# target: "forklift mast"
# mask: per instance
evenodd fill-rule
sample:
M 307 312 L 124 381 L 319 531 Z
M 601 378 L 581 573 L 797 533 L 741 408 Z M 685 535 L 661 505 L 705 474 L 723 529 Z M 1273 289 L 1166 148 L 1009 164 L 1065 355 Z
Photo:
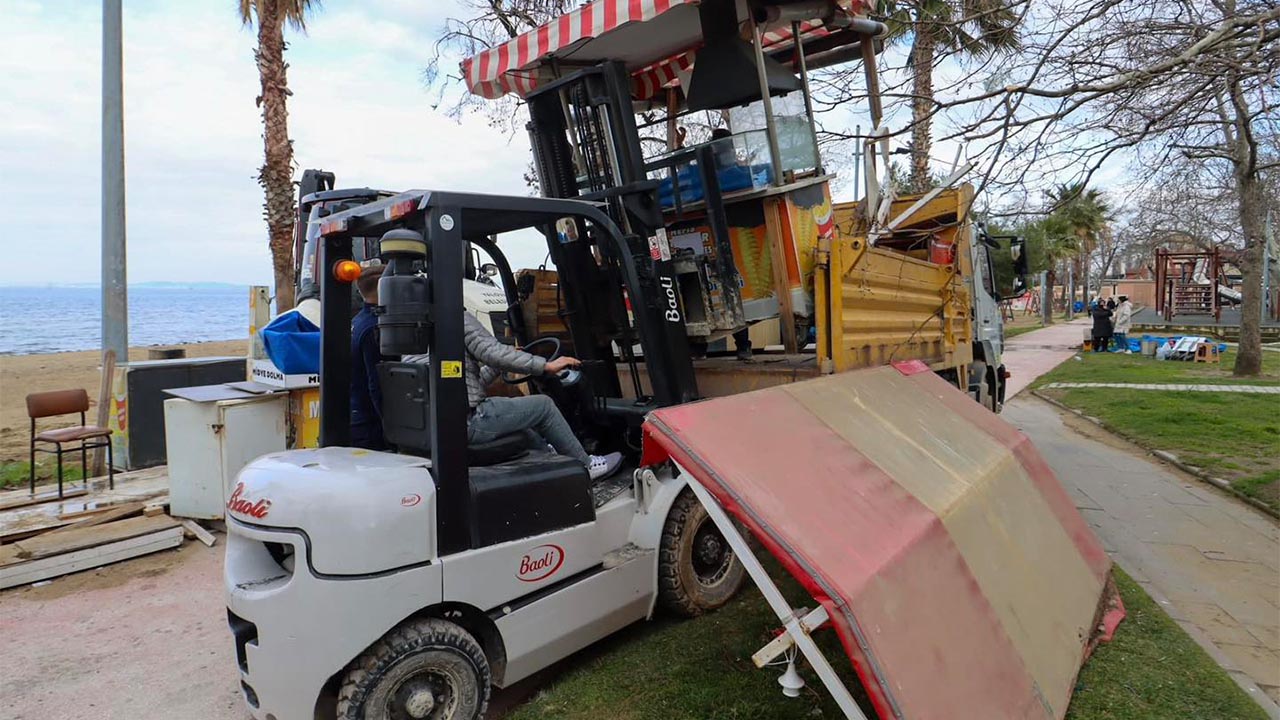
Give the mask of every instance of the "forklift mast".
M 644 359 L 657 405 L 664 406 L 695 400 L 698 394 L 676 278 L 657 194 L 658 182 L 647 179 L 629 94 L 629 76 L 621 62 L 604 62 L 542 87 L 528 98 L 530 118 L 528 129 L 543 197 L 581 199 L 599 203 L 625 236 L 625 249 L 638 270 L 639 285 L 622 294 L 620 250 L 591 235 L 599 229 L 586 227 L 581 219 L 565 219 L 543 229 L 565 298 L 564 318 L 577 352 L 594 384 L 614 396 L 620 392 L 613 344 L 617 344 L 625 361 L 636 364 L 631 350 L 637 339 L 627 315 L 628 304 L 637 324 L 649 325 L 662 340 L 644 348 Z
M 349 301 L 350 287 L 332 272 L 339 262 L 352 259 L 353 238 L 380 238 L 380 253 L 387 266 L 379 285 L 382 350 L 388 355 L 429 353 L 432 359 L 429 389 L 431 472 L 437 489 L 439 542 L 443 553 L 475 546 L 476 512 L 468 490 L 467 441 L 467 395 L 463 367 L 465 360 L 462 281 L 465 276 L 469 245 L 479 245 L 505 264 L 489 237 L 526 228 L 547 228 L 566 221 L 583 228 L 618 279 L 612 293 L 626 292 L 631 300 L 637 337 L 647 359 L 680 357 L 691 366 L 687 350 L 682 357 L 670 353 L 668 324 L 659 307 L 667 299 L 649 294 L 647 288 L 655 283 L 649 256 L 633 252 L 636 237 L 621 230 L 599 203 L 557 199 L 419 191 L 406 192 L 327 215 L 318 225 L 321 300 L 320 446 L 348 446 L 350 439 L 351 309 Z M 647 413 L 658 406 L 676 404 L 660 398 L 630 399 L 597 384 L 587 375 L 597 425 L 638 427 Z M 663 380 L 655 366 L 653 386 L 693 393 L 694 388 Z M 503 277 L 508 302 L 515 305 L 516 287 Z M 574 250 L 587 245 L 580 240 Z

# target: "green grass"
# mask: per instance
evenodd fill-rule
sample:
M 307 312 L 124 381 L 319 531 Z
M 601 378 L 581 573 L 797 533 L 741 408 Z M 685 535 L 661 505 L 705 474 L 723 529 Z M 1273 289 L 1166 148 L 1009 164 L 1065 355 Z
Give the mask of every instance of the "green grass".
M 549 688 L 538 693 L 530 702 L 507 716 L 512 720 L 581 720 L 603 718 L 611 720 L 726 720 L 738 718 L 843 717 L 806 664 L 797 664 L 807 683 L 799 699 L 784 698 L 777 681 L 782 669 L 756 670 L 749 657 L 772 638 L 781 624 L 749 581 L 739 596 L 717 612 L 689 621 L 664 618 L 635 625 L 571 660 L 567 671 Z M 813 607 L 817 604 L 770 559 L 763 558 L 770 564 L 771 572 L 793 605 Z M 815 639 L 830 659 L 844 657 L 834 631 L 817 632 Z M 848 687 L 857 687 L 849 663 L 833 663 Z
M 1263 376 L 1238 378 L 1230 375 L 1236 352 L 1229 348 L 1223 355 L 1220 364 L 1173 361 L 1161 361 L 1139 355 L 1082 352 L 1079 360 L 1069 360 L 1035 381 L 1034 388 L 1053 382 L 1185 383 L 1208 384 L 1280 384 L 1280 353 L 1263 352 Z
M 1164 450 L 1177 455 L 1179 459 L 1230 482 L 1234 488 L 1280 512 L 1280 396 L 1255 394 L 1129 390 L 1113 388 L 1042 389 L 1058 401 L 1103 421 L 1110 428 L 1148 448 Z M 1200 363 L 1160 361 L 1133 355 L 1082 354 L 1080 361 L 1070 360 L 1036 381 L 1037 388 L 1055 382 L 1104 382 L 1280 385 L 1280 353 L 1264 353 L 1264 377 L 1247 379 L 1231 378 L 1229 371 L 1234 352 L 1228 351 L 1221 367 Z
M 0 462 L 0 489 L 4 489 L 24 486 L 29 483 L 29 463 L 25 461 Z M 64 483 L 78 482 L 83 478 L 78 456 L 72 461 L 71 457 L 64 457 Z M 53 462 L 45 463 L 38 462 L 36 475 L 37 483 L 56 481 L 56 467 Z
M 722 610 L 690 621 L 659 620 L 638 624 L 572 659 L 556 681 L 507 717 L 513 720 L 683 720 L 716 720 L 768 718 L 843 718 L 806 663 L 797 664 L 807 683 L 799 699 L 784 698 L 776 681 L 781 669 L 755 670 L 749 656 L 772 637 L 779 624 L 759 593 L 749 586 Z M 1071 720 L 1264 720 L 1265 714 L 1227 676 L 1127 575 L 1117 570 L 1115 579 L 1129 614 L 1111 643 L 1100 647 L 1081 673 L 1067 717 Z M 814 636 L 849 688 L 858 687 L 833 631 L 823 629 Z M 791 603 L 813 605 L 794 582 L 787 577 L 780 584 Z M 956 648 L 958 662 L 963 662 L 964 648 Z M 863 708 L 870 718 L 876 717 L 864 701 Z
M 1127 614 L 1111 643 L 1100 645 L 1080 674 L 1067 716 L 1068 720 L 1162 720 L 1185 719 L 1210 720 L 1263 720 L 1267 716 L 1186 633 L 1123 571 L 1116 567 L 1114 574 Z
M 1006 325 L 1004 329 L 1004 336 L 1006 340 L 1024 334 L 1043 328 L 1038 322 L 1036 324 L 1022 325 Z

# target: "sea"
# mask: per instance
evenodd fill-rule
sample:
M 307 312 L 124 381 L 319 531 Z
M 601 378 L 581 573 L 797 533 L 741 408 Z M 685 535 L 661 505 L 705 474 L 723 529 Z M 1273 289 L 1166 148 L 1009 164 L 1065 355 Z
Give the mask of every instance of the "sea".
M 128 293 L 129 316 L 128 333 L 130 346 L 164 345 L 247 338 L 250 320 L 248 286 L 215 285 L 214 286 L 167 284 L 131 286 Z M 0 355 L 46 353 L 100 349 L 101 300 L 99 287 L 80 286 L 0 287 Z

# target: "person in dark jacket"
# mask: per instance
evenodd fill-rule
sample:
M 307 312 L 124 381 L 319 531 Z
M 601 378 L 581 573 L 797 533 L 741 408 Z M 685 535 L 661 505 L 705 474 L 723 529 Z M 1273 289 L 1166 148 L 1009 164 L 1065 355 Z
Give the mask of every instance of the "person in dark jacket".
M 1113 312 L 1100 302 L 1094 305 L 1091 313 L 1092 321 L 1092 352 L 1107 352 L 1110 337 L 1113 332 L 1112 316 Z
M 350 414 L 351 446 L 374 450 L 388 449 L 383 434 L 380 384 L 377 368 L 379 362 L 392 359 L 382 355 L 375 311 L 378 304 L 378 282 L 384 270 L 383 265 L 365 267 L 355 284 L 365 304 L 352 320 L 351 337 Z

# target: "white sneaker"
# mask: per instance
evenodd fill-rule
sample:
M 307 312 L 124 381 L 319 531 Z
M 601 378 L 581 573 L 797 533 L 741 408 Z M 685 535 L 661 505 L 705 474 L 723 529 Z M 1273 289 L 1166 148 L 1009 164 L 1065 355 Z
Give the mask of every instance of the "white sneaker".
M 589 455 L 588 469 L 591 480 L 597 480 L 605 478 L 613 474 L 620 466 L 622 462 L 622 454 L 615 452 L 603 456 Z

